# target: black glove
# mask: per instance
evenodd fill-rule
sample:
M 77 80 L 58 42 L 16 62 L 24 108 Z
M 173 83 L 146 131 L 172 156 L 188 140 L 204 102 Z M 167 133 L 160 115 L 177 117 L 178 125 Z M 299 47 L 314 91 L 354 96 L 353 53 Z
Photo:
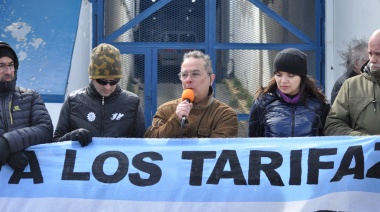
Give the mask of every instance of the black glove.
M 20 152 L 12 153 L 8 158 L 7 162 L 10 167 L 15 171 L 20 172 L 24 171 L 25 168 L 28 164 L 30 159 L 27 154 L 23 151 Z
M 86 129 L 82 128 L 75 130 L 71 132 L 70 139 L 75 141 L 79 141 L 82 147 L 86 146 L 90 143 L 92 142 L 92 135 L 90 131 Z
M 5 164 L 8 157 L 10 153 L 10 148 L 7 141 L 4 137 L 0 137 L 0 165 L 4 165 Z

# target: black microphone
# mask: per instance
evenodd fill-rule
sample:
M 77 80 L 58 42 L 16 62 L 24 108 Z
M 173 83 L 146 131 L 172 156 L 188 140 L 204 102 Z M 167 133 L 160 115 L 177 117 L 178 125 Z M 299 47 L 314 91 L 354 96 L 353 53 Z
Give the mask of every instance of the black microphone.
M 186 100 L 187 102 L 192 103 L 194 99 L 194 93 L 192 89 L 185 89 L 182 94 L 182 101 Z M 181 127 L 182 129 L 186 121 L 187 118 L 184 114 L 181 120 Z

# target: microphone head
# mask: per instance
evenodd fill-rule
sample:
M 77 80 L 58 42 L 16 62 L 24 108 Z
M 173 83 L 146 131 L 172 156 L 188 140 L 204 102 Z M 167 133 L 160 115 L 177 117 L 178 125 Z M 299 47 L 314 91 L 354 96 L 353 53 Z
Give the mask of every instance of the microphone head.
M 194 98 L 194 91 L 191 89 L 185 89 L 182 94 L 182 101 L 185 100 L 186 100 L 191 103 L 193 102 Z

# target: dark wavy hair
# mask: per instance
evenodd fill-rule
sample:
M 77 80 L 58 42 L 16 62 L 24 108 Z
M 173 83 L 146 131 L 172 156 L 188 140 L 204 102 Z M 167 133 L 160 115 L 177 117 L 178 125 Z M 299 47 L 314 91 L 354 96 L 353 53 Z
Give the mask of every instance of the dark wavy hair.
M 308 76 L 304 76 L 306 77 L 301 77 L 300 90 L 301 96 L 301 100 L 305 102 L 306 103 L 308 98 L 313 97 L 317 99 L 319 101 L 323 103 L 327 103 L 327 99 L 322 89 L 317 87 L 317 85 L 316 80 Z M 277 84 L 275 80 L 275 77 L 273 76 L 266 87 L 262 87 L 262 86 L 257 90 L 255 94 L 255 98 L 258 98 L 267 93 L 275 93 L 275 92 L 277 88 Z

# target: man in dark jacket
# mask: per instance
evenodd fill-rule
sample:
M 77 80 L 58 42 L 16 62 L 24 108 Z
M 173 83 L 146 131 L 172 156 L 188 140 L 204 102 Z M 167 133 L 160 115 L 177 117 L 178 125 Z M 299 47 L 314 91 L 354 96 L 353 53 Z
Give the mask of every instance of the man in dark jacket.
M 24 150 L 30 146 L 45 143 L 49 143 L 52 141 L 53 127 L 51 119 L 46 107 L 39 94 L 33 90 L 16 86 L 17 75 L 19 63 L 16 53 L 9 44 L 0 41 L 0 165 L 7 163 L 16 171 L 23 171 L 28 164 L 29 160 L 29 156 Z
M 62 106 L 57 126 L 54 133 L 53 140 L 55 142 L 72 140 L 79 141 L 82 147 L 87 145 L 92 141 L 92 137 L 125 137 L 142 138 L 146 130 L 144 114 L 141 106 L 139 97 L 134 93 L 121 89 L 118 83 L 122 77 L 122 70 L 119 50 L 115 47 L 111 45 L 103 43 L 94 48 L 92 52 L 90 64 L 88 71 L 89 72 L 90 84 L 86 87 L 73 92 L 69 95 Z
M 347 68 L 345 72 L 335 83 L 331 93 L 331 104 L 333 104 L 338 93 L 342 85 L 345 80 L 354 76 L 361 74 L 361 69 L 367 60 L 368 62 L 367 42 L 363 39 L 360 40 L 354 39 L 348 44 L 348 49 L 345 51 L 339 52 L 339 53 L 341 57 L 344 61 L 345 62 L 341 64 Z

